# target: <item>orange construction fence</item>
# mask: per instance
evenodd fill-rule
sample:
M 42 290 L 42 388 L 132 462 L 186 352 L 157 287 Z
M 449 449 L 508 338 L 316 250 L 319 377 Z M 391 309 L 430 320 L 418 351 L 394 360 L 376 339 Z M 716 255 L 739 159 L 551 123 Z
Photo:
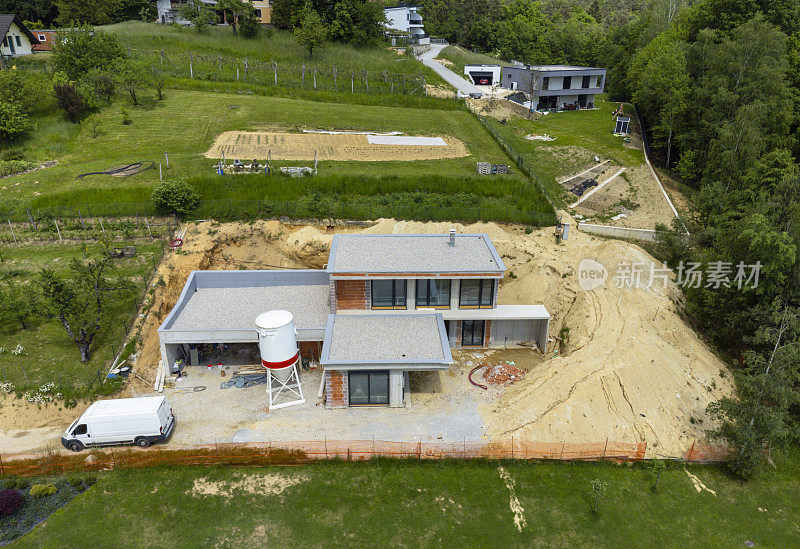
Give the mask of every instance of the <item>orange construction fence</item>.
M 235 465 L 239 466 L 294 465 L 325 459 L 366 460 L 379 457 L 425 459 L 490 459 L 591 460 L 639 461 L 644 459 L 648 443 L 624 443 L 609 441 L 594 443 L 542 443 L 513 439 L 489 442 L 400 442 L 373 440 L 329 440 L 258 443 L 227 443 L 174 448 L 157 446 L 146 449 L 131 448 L 110 448 L 80 453 L 57 451 L 34 454 L 0 454 L 0 475 L 22 475 L 29 476 L 84 471 L 140 468 L 163 465 Z M 690 462 L 723 461 L 726 454 L 724 449 L 693 444 L 684 459 Z

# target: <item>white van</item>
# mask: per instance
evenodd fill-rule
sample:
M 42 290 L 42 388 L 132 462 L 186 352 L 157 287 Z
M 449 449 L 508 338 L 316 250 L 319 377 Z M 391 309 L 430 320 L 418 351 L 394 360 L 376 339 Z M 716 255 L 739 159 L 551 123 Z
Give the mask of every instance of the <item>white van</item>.
M 170 404 L 164 396 L 103 400 L 93 403 L 80 418 L 73 422 L 61 438 L 62 445 L 69 450 L 77 452 L 87 447 L 126 444 L 135 444 L 140 447 L 145 448 L 156 442 L 164 442 L 170 437 L 174 429 L 175 421 Z

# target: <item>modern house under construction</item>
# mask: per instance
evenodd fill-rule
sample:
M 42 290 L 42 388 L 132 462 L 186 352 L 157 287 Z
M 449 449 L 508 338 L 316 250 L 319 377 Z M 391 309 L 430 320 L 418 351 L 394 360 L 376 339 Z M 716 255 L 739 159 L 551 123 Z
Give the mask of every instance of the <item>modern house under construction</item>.
M 168 368 L 180 357 L 190 363 L 195 346 L 217 344 L 255 344 L 259 341 L 254 320 L 263 312 L 277 309 L 292 312 L 300 354 L 316 358 L 324 370 L 324 393 L 326 406 L 376 405 L 403 406 L 408 397 L 408 372 L 447 369 L 453 362 L 450 348 L 534 345 L 542 350 L 546 348 L 550 315 L 542 305 L 498 305 L 499 283 L 506 269 L 487 234 L 450 234 L 439 235 L 334 235 L 328 265 L 324 270 L 192 271 L 179 299 L 159 329 L 162 357 Z

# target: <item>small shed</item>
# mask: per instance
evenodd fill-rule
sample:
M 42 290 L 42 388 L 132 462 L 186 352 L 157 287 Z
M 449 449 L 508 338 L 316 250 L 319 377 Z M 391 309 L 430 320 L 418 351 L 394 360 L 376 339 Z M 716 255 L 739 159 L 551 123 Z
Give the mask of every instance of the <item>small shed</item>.
M 629 132 L 630 117 L 622 116 L 617 116 L 616 121 L 614 133 L 617 134 L 627 135 Z

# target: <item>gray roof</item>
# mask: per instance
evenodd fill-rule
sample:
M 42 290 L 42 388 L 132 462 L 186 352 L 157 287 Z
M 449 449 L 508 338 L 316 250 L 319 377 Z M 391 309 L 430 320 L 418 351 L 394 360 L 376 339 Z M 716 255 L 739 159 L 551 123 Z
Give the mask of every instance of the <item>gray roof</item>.
M 0 14 L 0 40 L 5 37 L 9 30 L 12 23 L 15 23 L 28 38 L 32 44 L 38 44 L 39 42 L 38 38 L 34 36 L 30 30 L 26 27 L 21 19 L 14 14 Z
M 440 314 L 407 314 L 379 315 L 364 314 L 360 315 L 330 315 L 323 348 L 321 364 L 326 365 L 336 364 L 353 366 L 364 365 L 445 365 L 453 362 L 442 318 Z
M 334 235 L 327 272 L 331 274 L 410 273 L 490 273 L 502 275 L 506 268 L 487 234 L 456 234 L 454 247 L 449 245 L 449 235 L 445 234 L 436 235 L 398 234 L 360 235 Z
M 255 332 L 255 318 L 260 314 L 270 310 L 286 310 L 293 313 L 297 329 L 324 329 L 330 312 L 329 277 L 324 271 L 304 270 L 276 270 L 272 271 L 196 271 L 191 274 L 178 301 L 158 331 L 187 331 L 246 330 Z

